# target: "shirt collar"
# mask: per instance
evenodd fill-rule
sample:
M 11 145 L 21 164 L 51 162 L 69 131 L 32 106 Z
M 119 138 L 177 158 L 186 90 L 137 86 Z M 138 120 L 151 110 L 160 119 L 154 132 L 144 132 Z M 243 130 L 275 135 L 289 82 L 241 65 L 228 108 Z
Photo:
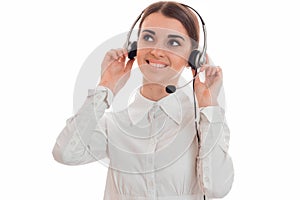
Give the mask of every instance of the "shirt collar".
M 135 124 L 136 124 L 143 119 L 153 106 L 157 106 L 161 108 L 161 110 L 167 114 L 170 118 L 178 124 L 180 124 L 180 123 L 182 119 L 182 109 L 181 102 L 179 98 L 176 93 L 170 94 L 167 96 L 163 98 L 158 101 L 155 101 L 148 99 L 141 94 L 139 89 L 135 94 L 135 98 L 133 102 L 129 105 L 128 110 L 129 117 L 134 125 Z

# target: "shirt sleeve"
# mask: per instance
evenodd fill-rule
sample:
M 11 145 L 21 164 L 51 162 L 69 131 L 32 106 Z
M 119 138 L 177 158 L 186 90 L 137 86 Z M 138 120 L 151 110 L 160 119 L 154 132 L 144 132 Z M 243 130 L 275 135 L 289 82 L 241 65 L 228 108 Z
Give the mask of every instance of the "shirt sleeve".
M 228 152 L 230 135 L 230 132 L 226 122 L 224 110 L 218 106 L 207 106 L 209 107 L 198 108 L 198 113 L 200 117 L 198 126 L 198 130 L 200 135 L 201 140 L 199 149 L 199 153 L 197 159 L 197 173 L 200 183 L 201 188 L 206 196 L 209 198 L 221 198 L 225 196 L 231 189 L 234 177 L 234 172 L 232 160 Z
M 102 86 L 98 86 L 94 89 L 89 89 L 87 98 L 81 107 L 75 115 L 67 119 L 65 126 L 57 138 L 52 153 L 55 160 L 63 164 L 70 165 L 78 165 L 87 163 L 102 159 L 107 157 L 107 133 L 105 115 L 105 111 L 111 104 L 113 97 L 113 93 L 107 88 Z

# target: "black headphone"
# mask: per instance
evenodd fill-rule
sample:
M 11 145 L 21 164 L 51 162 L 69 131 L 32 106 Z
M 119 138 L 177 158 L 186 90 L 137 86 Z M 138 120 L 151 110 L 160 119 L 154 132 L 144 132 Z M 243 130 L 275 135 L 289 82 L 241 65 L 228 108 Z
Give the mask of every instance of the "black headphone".
M 204 34 L 204 42 L 202 50 L 196 49 L 193 50 L 190 55 L 188 61 L 189 66 L 193 69 L 196 70 L 202 66 L 206 61 L 207 38 L 207 36 L 205 24 L 202 18 L 198 12 L 193 8 L 187 5 L 183 4 L 180 4 L 183 6 L 192 10 L 193 12 L 197 14 L 200 20 L 202 25 L 202 29 Z M 137 54 L 137 41 L 130 42 L 130 38 L 133 30 L 136 24 L 139 20 L 143 14 L 145 10 L 143 10 L 139 16 L 137 18 L 131 27 L 130 31 L 128 32 L 126 42 L 124 46 L 124 48 L 126 48 L 128 52 L 128 57 L 129 59 L 133 59 Z

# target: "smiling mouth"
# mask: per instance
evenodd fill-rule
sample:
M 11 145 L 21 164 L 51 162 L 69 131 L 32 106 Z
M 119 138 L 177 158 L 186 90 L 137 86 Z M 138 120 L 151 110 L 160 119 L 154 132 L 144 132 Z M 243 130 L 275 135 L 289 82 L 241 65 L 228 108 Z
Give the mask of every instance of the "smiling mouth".
M 148 60 L 146 60 L 147 64 L 151 65 L 152 67 L 159 68 L 160 69 L 165 68 L 168 66 L 164 64 L 154 63 Z

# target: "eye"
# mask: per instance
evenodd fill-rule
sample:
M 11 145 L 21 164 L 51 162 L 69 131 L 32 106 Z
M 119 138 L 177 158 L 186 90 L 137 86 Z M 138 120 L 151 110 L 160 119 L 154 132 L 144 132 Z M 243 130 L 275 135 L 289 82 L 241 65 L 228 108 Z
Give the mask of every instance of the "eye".
M 173 46 L 171 47 L 181 46 L 180 42 L 176 40 L 173 39 L 168 41 L 168 45 Z
M 151 35 L 147 34 L 143 36 L 143 38 L 145 41 L 152 42 L 154 41 L 154 39 Z

